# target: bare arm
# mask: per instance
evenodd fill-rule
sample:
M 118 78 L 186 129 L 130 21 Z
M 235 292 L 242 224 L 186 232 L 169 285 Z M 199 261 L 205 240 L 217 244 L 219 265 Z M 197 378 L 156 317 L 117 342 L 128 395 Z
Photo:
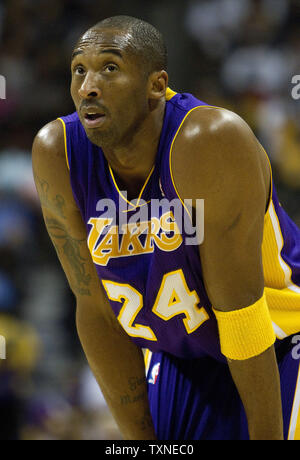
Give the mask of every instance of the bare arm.
M 71 288 L 76 298 L 77 309 L 76 316 L 77 330 L 87 359 L 122 434 L 125 439 L 155 439 L 155 435 L 148 403 L 144 364 L 142 352 L 132 341 L 119 324 L 111 308 L 92 261 L 86 242 L 86 230 L 78 208 L 73 198 L 64 150 L 63 128 L 60 121 L 54 121 L 46 126 L 39 132 L 34 141 L 32 155 L 34 175 L 37 188 L 47 229 Z
M 269 192 L 270 178 L 269 166 L 264 152 L 247 125 L 237 116 L 225 110 L 205 108 L 192 112 L 175 144 L 173 156 L 173 172 L 177 186 L 182 198 L 191 199 L 201 198 L 205 200 L 205 231 L 204 242 L 199 248 L 205 286 L 211 302 L 215 309 L 226 312 L 240 309 L 251 305 L 261 298 L 264 290 L 264 281 L 261 250 L 265 210 Z M 261 354 L 245 361 L 228 360 L 229 368 L 242 400 L 246 411 L 251 439 L 282 439 L 283 435 L 279 372 L 273 346 Z M 180 154 L 184 150 L 185 155 Z

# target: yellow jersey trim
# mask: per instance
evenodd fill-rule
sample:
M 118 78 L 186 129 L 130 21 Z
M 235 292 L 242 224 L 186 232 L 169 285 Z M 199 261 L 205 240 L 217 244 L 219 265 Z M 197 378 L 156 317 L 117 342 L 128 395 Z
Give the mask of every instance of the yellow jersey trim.
M 142 197 L 142 195 L 150 179 L 155 168 L 155 166 L 154 164 L 150 172 L 147 177 L 145 182 L 139 194 L 136 205 L 134 205 L 129 201 L 127 199 L 122 193 L 119 188 L 115 179 L 114 174 L 110 165 L 109 166 L 109 170 L 115 187 L 117 191 L 124 201 L 126 201 L 131 207 L 132 205 L 132 209 L 137 209 L 135 208 L 139 207 L 139 203 Z M 150 202 L 148 202 L 146 203 L 145 202 L 142 206 L 146 204 Z
M 64 142 L 65 154 L 67 166 L 70 171 L 70 169 L 68 157 L 67 147 L 67 143 L 66 128 L 64 120 L 60 118 L 57 118 L 57 120 L 58 120 L 62 123 L 63 127 L 64 135 Z
M 148 349 L 143 349 L 144 355 L 145 370 L 146 378 L 148 373 L 149 370 L 152 357 L 152 352 Z
M 284 240 L 279 219 L 272 200 L 265 222 L 262 248 L 265 288 L 266 296 L 277 338 L 282 339 L 292 334 L 299 332 L 299 325 L 300 287 L 292 282 L 292 269 L 284 259 L 281 254 L 284 244 Z
M 187 212 L 190 218 L 192 219 L 192 217 L 190 213 L 180 195 L 177 189 L 174 179 L 172 168 L 172 159 L 173 147 L 176 139 L 185 121 L 190 114 L 191 113 L 195 110 L 201 107 L 202 106 L 197 106 L 192 109 L 186 114 L 181 123 L 172 141 L 169 154 L 169 165 L 171 180 L 175 191 L 184 208 Z
M 168 87 L 166 91 L 166 101 L 168 101 L 172 99 L 172 98 L 178 93 L 172 90 Z

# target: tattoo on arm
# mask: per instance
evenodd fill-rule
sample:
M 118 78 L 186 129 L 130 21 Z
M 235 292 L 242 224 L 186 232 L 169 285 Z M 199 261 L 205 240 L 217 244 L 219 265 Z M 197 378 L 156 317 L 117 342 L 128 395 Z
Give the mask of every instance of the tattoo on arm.
M 46 217 L 45 219 L 48 231 L 56 250 L 59 256 L 61 250 L 62 250 L 69 263 L 77 282 L 77 286 L 73 287 L 78 294 L 90 296 L 91 294 L 88 288 L 91 280 L 91 275 L 86 273 L 85 264 L 86 260 L 80 253 L 80 248 L 82 244 L 86 244 L 86 239 L 78 240 L 71 237 L 64 226 L 60 222 L 55 219 Z
M 140 427 L 142 431 L 146 431 L 149 428 L 153 426 L 153 421 L 151 415 L 147 412 L 145 412 L 141 417 L 137 419 L 137 423 Z
M 130 395 L 129 392 L 124 394 L 120 397 L 120 401 L 121 405 L 125 405 L 132 404 L 136 402 L 145 398 L 146 392 L 145 386 L 142 390 L 140 387 L 145 385 L 145 377 L 140 378 L 132 377 L 128 380 Z
M 50 187 L 48 182 L 40 178 L 34 171 L 34 174 L 37 190 L 40 198 L 41 204 L 44 207 L 52 209 L 56 209 L 55 210 L 59 216 L 65 219 L 65 201 L 62 195 L 57 194 L 52 201 L 49 197 L 49 189 Z

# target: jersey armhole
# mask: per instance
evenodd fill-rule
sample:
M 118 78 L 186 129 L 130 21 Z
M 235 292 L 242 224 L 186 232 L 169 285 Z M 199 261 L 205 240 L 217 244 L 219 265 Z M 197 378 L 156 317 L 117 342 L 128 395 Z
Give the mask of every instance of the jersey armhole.
M 192 217 L 191 213 L 182 199 L 179 193 L 175 183 L 172 167 L 172 156 L 174 144 L 179 133 L 185 121 L 190 114 L 195 110 L 204 107 L 205 106 L 200 106 L 196 106 L 187 112 L 180 124 L 176 132 L 172 141 L 169 153 L 169 168 L 171 180 L 174 190 L 183 207 L 186 211 L 192 221 Z M 209 107 L 211 106 L 206 106 L 205 107 Z
M 61 118 L 57 118 L 57 120 L 58 120 L 62 123 L 64 135 L 64 145 L 65 153 L 66 163 L 69 171 L 70 169 L 68 156 L 67 143 L 66 126 L 64 120 Z

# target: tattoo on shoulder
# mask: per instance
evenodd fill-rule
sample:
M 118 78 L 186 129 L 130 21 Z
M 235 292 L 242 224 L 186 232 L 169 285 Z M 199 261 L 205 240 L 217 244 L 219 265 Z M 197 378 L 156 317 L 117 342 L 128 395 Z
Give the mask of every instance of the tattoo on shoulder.
M 55 219 L 46 217 L 45 219 L 48 231 L 59 257 L 61 251 L 62 251 L 68 262 L 72 270 L 78 284 L 75 286 L 76 294 L 90 296 L 91 294 L 88 288 L 91 280 L 91 275 L 86 272 L 85 264 L 86 260 L 80 253 L 81 245 L 86 243 L 86 239 L 78 240 L 71 237 L 66 228 L 60 222 Z

